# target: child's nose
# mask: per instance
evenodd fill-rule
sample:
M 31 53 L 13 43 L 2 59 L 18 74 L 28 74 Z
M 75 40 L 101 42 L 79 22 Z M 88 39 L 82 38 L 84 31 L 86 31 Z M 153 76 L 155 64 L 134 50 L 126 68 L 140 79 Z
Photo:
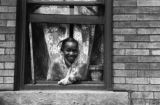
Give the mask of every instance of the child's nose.
M 75 53 L 71 51 L 70 50 L 69 54 L 72 55 Z

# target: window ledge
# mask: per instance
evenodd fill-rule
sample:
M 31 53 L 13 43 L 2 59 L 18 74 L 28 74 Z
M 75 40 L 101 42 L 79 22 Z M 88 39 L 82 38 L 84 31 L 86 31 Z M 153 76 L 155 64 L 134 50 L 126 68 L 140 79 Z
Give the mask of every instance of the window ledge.
M 32 91 L 8 91 L 0 92 L 0 98 L 2 103 L 4 104 L 21 105 L 60 105 L 128 105 L 129 100 L 128 97 L 128 93 L 126 92 L 117 92 L 100 90 L 96 91 L 92 90 L 45 90 L 41 91 L 37 90 L 36 91 L 30 90 Z

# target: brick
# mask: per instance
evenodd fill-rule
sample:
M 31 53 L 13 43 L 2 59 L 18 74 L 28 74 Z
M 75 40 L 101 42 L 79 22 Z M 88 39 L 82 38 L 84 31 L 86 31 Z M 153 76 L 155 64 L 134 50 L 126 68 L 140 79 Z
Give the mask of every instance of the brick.
M 12 34 L 15 33 L 15 27 L 0 27 L 0 33 L 4 34 L 5 33 L 10 34 L 8 33 Z
M 151 14 L 156 13 L 160 13 L 160 7 L 138 7 L 137 9 L 138 13 L 153 13 Z
M 150 69 L 160 69 L 160 63 L 150 63 Z
M 160 1 L 158 0 L 137 0 L 137 5 L 140 6 L 160 6 Z
M 7 25 L 7 21 L 5 20 L 0 20 L 0 26 L 6 26 Z
M 153 55 L 160 55 L 160 50 L 152 50 L 151 53 Z
M 11 62 L 7 62 L 6 64 L 5 62 L 5 69 L 14 69 L 15 65 L 15 64 Z
M 3 83 L 3 77 L 0 77 L 0 83 Z
M 0 55 L 3 54 L 5 54 L 5 51 L 4 53 L 5 49 L 4 48 L 0 48 Z
M 133 92 L 131 95 L 131 97 L 135 99 L 135 98 L 148 99 L 153 99 L 153 92 Z
M 138 34 L 160 34 L 160 29 L 158 28 L 156 28 L 152 29 L 154 28 L 150 29 L 152 28 L 149 29 L 145 28 L 147 29 L 141 28 L 143 29 L 138 29 Z
M 15 47 L 15 42 L 13 41 L 9 41 L 7 42 L 0 42 L 0 47 L 5 47 L 6 48 L 11 47 Z
M 136 29 L 118 29 L 114 28 L 113 30 L 113 34 L 136 34 Z
M 114 77 L 114 83 L 125 83 L 125 78 L 123 77 Z
M 120 21 L 115 21 L 114 23 L 114 27 L 119 28 L 117 27 L 122 28 L 130 28 L 143 27 L 149 27 L 150 24 L 146 22 L 132 21 L 122 21 L 124 22 Z
M 145 50 L 137 49 L 126 49 L 126 55 L 149 55 L 149 50 Z
M 158 35 L 151 35 L 150 37 L 150 41 L 160 41 L 160 36 Z
M 1 72 L 0 76 L 14 76 L 14 70 L 0 70 L 0 74 Z
M 124 22 L 117 21 L 119 22 L 115 21 L 113 25 L 115 28 L 125 28 L 123 27 L 128 28 L 132 27 L 133 23 L 132 25 L 132 22 L 128 21 L 130 22 L 126 21 L 128 22 L 122 21 Z
M 113 13 L 116 14 L 122 14 L 133 13 L 137 13 L 137 7 L 114 7 L 113 9 Z
M 114 49 L 113 51 L 113 55 L 124 55 L 125 54 L 125 50 L 123 49 Z
M 8 12 L 8 6 L 0 6 L 0 12 Z
M 154 92 L 154 95 L 155 99 L 160 99 L 160 92 Z M 158 104 L 157 103 L 157 105 L 158 105 Z
M 135 42 L 133 41 L 140 41 L 141 43 L 141 41 L 145 42 L 146 41 L 150 41 L 150 37 L 148 35 L 138 36 L 134 36 L 136 35 L 130 36 L 131 35 L 127 36 L 127 35 L 124 37 L 125 41 L 133 42 L 131 41 Z
M 119 35 L 115 35 L 114 37 L 114 41 L 124 41 L 124 36 Z
M 132 104 L 135 105 L 149 105 L 147 104 L 146 104 L 146 100 L 144 99 L 132 99 Z
M 16 25 L 16 21 L 10 20 L 8 21 L 7 22 L 7 27 L 15 27 Z
M 5 61 L 3 62 L 8 61 L 15 61 L 15 55 L 0 55 L 0 61 Z
M 140 69 L 150 69 L 150 67 L 149 63 L 125 63 L 125 69 L 137 69 L 135 70 Z
M 7 90 L 13 90 L 13 84 L 0 84 L 0 90 L 4 90 L 2 91 Z
M 6 34 L 6 40 L 11 41 L 15 41 L 15 34 Z
M 150 28 L 151 27 L 160 27 L 160 22 L 159 21 L 155 21 L 153 22 L 148 22 Z
M 8 12 L 16 12 L 16 7 L 8 7 Z
M 153 14 L 140 14 L 138 15 L 137 16 L 137 20 L 160 20 L 160 16 L 159 18 L 160 15 L 155 14 L 157 15 Z
M 160 100 L 156 99 L 151 99 L 153 100 L 149 100 L 149 105 L 159 105 L 160 104 Z
M 138 72 L 137 77 L 146 77 L 145 74 L 145 70 L 137 70 L 137 74 Z
M 14 6 L 0 6 L 0 12 L 3 13 L 11 12 L 12 14 L 12 12 L 16 12 L 16 7 Z
M 16 13 L 1 13 L 0 15 L 0 19 L 9 19 L 13 20 L 14 19 L 15 21 L 16 17 Z
M 151 79 L 151 77 L 155 78 L 159 78 L 160 74 L 159 68 L 158 70 L 154 70 L 152 69 L 147 71 L 146 69 L 145 73 L 145 77 L 150 77 Z
M 149 78 L 126 78 L 126 83 L 133 84 L 149 84 Z
M 18 0 L 1 0 L 1 5 L 7 5 L 12 6 L 16 6 L 16 1 Z
M 136 6 L 137 5 L 137 1 L 135 0 L 114 0 L 114 1 L 113 5 L 116 6 Z
M 0 63 L 0 69 L 4 69 L 4 63 Z
M 152 85 L 138 85 L 138 90 L 136 91 L 160 91 L 160 85 L 154 85 L 156 84 Z
M 122 21 L 124 22 L 119 21 L 115 21 L 114 23 L 114 27 L 119 28 L 127 28 L 140 27 L 145 26 L 145 23 L 143 21 L 142 23 L 134 21 Z M 143 26 L 143 24 L 144 24 L 144 25 Z
M 137 77 L 137 70 L 114 70 L 114 76 L 127 77 Z
M 12 77 L 4 77 L 4 83 L 14 83 L 14 78 Z
M 5 54 L 15 54 L 15 49 L 13 48 L 6 48 L 5 50 Z
M 160 84 L 160 78 L 150 78 L 150 84 Z
M 116 84 L 115 82 L 114 86 L 114 90 L 127 90 L 131 91 L 134 90 L 132 91 L 138 90 L 137 87 L 138 89 L 137 85 L 129 84 Z
M 148 43 L 150 42 L 146 43 L 148 42 L 144 43 L 146 42 L 142 43 L 138 43 L 138 48 L 148 48 L 152 49 L 156 48 L 160 48 L 160 43 L 158 42 L 154 42 Z
M 113 69 L 125 69 L 125 64 L 123 63 L 113 63 Z
M 132 62 L 137 62 L 138 61 L 138 57 L 136 56 L 114 56 L 113 58 L 113 62 L 122 62 L 120 63 L 127 62 L 125 63 Z
M 0 40 L 3 41 L 5 40 L 5 35 L 4 34 L 0 34 Z
M 140 56 L 142 57 L 138 57 L 138 62 L 152 62 L 150 63 L 155 62 L 160 62 L 160 56 Z
M 128 15 L 124 14 L 126 15 L 113 15 L 113 20 L 116 21 L 125 21 L 132 20 L 136 20 L 136 15 Z
M 114 56 L 113 59 L 114 62 L 137 62 L 138 61 L 138 57 L 136 56 Z
M 136 25 L 139 25 L 141 27 L 160 27 L 160 22 L 158 21 L 153 21 L 149 22 L 151 21 L 144 22 L 140 21 L 142 22 L 138 22 L 140 23 Z
M 127 21 L 119 22 L 121 21 L 118 21 L 114 22 L 114 27 L 119 28 L 117 27 L 122 28 L 138 28 L 136 27 L 141 28 L 146 28 L 144 27 L 148 28 L 146 27 L 153 28 L 151 27 L 159 28 L 160 26 L 160 22 L 158 21 L 129 21 L 125 22 Z
M 113 44 L 113 48 L 137 48 L 137 43 L 133 42 L 114 42 Z
M 8 70 L 8 76 L 14 76 L 14 70 Z M 5 69 L 5 71 L 6 71 L 6 70 Z

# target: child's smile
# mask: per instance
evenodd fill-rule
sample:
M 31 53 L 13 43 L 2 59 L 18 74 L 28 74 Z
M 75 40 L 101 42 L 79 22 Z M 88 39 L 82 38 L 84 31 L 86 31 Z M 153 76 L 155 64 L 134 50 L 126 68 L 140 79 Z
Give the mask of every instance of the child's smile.
M 72 64 L 72 62 L 73 64 L 78 55 L 78 45 L 76 43 L 72 42 L 66 42 L 64 46 L 63 52 L 64 54 L 65 59 L 70 63 Z

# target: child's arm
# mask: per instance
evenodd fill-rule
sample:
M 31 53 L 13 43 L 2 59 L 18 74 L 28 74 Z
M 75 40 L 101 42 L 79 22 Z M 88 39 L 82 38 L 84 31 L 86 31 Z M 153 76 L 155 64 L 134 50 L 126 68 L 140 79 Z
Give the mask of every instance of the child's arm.
M 63 79 L 58 82 L 59 85 L 68 85 L 80 80 L 84 80 L 85 79 L 87 75 L 87 71 L 88 71 L 86 67 L 86 64 L 82 64 L 77 67 L 76 68 L 72 68 L 71 72 Z

